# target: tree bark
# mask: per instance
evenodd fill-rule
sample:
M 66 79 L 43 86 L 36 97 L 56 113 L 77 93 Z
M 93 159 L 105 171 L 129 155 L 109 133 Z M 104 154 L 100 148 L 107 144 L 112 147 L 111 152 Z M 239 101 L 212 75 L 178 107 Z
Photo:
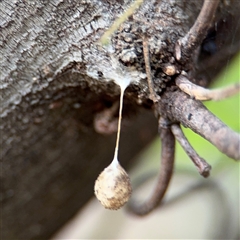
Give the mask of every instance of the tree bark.
M 117 101 L 120 93 L 119 88 L 113 81 L 118 72 L 112 58 L 106 49 L 102 49 L 97 43 L 102 34 L 106 31 L 116 18 L 126 10 L 130 2 L 125 0 L 111 1 L 102 0 L 86 1 L 62 1 L 58 0 L 44 1 L 9 1 L 5 0 L 0 2 L 0 77 L 1 121 L 0 125 L 1 147 L 1 239 L 47 239 L 75 213 L 93 194 L 94 181 L 99 173 L 109 164 L 112 159 L 115 140 L 115 135 L 105 136 L 94 131 L 94 120 L 96 114 L 110 107 Z M 152 56 L 152 70 L 156 78 L 155 84 L 156 92 L 161 93 L 170 77 L 157 70 L 164 67 L 167 63 L 173 61 L 175 42 L 187 32 L 197 17 L 202 5 L 202 1 L 175 1 L 156 1 L 145 1 L 138 11 L 113 35 L 112 41 L 115 57 L 124 67 L 132 81 L 125 94 L 123 119 L 131 119 L 123 131 L 120 144 L 120 160 L 123 165 L 129 165 L 130 161 L 157 133 L 157 124 L 151 111 L 152 103 L 149 98 L 141 44 L 141 36 L 143 32 L 149 37 L 150 52 Z M 184 67 L 190 70 L 200 85 L 207 85 L 230 58 L 239 48 L 239 27 L 237 19 L 239 10 L 238 0 L 232 5 L 225 5 L 227 2 L 220 5 L 214 22 L 219 24 L 219 30 L 214 41 L 218 50 L 215 55 L 206 51 L 200 51 L 198 58 L 194 56 L 194 68 L 192 63 Z M 213 59 L 222 50 L 222 58 Z M 215 65 L 208 69 L 209 61 L 213 61 Z M 229 35 L 223 35 L 227 30 Z

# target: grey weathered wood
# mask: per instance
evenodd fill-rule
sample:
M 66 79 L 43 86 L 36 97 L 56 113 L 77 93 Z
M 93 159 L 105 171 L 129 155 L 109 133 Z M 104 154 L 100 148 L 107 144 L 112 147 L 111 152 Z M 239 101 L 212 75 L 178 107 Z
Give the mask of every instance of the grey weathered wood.
M 1 121 L 0 125 L 1 147 L 1 238 L 6 239 L 47 239 L 82 206 L 92 196 L 94 181 L 100 171 L 112 160 L 115 136 L 104 136 L 96 133 L 93 127 L 94 115 L 118 100 L 119 89 L 112 81 L 119 72 L 107 51 L 100 48 L 96 42 L 117 16 L 121 15 L 129 4 L 129 1 L 120 0 L 116 1 L 95 0 L 67 1 L 54 0 L 48 1 L 5 1 L 0 1 L 0 109 Z M 141 46 L 141 32 L 133 44 L 127 40 L 130 35 L 125 35 L 128 25 L 133 27 L 131 31 L 135 33 L 134 27 L 147 28 L 146 32 L 150 39 L 150 49 L 155 67 L 164 67 L 167 62 L 172 61 L 175 42 L 178 38 L 184 35 L 194 22 L 201 7 L 202 1 L 170 1 L 164 0 L 160 9 L 153 5 L 154 1 L 146 1 L 140 10 L 123 27 L 112 39 L 118 58 L 127 65 L 132 61 L 136 65 L 135 69 L 123 67 L 125 72 L 134 81 L 126 93 L 124 108 L 124 118 L 138 113 L 138 117 L 132 117 L 132 123 L 123 129 L 120 145 L 120 159 L 123 165 L 129 164 L 131 158 L 156 135 L 157 129 L 153 115 L 143 108 L 151 109 L 151 104 L 148 99 L 148 90 L 146 82 L 143 58 L 140 50 L 139 55 L 135 57 L 135 53 L 126 49 Z M 224 39 L 227 47 L 229 42 L 234 50 L 223 57 L 223 62 L 215 61 L 219 66 L 211 68 L 212 72 L 206 72 L 210 79 L 235 52 L 239 28 L 236 20 L 231 23 L 232 30 Z M 222 17 L 235 20 L 239 9 L 222 4 L 218 13 L 218 18 Z M 171 80 L 160 74 L 156 79 L 156 89 L 160 92 L 164 86 L 164 79 Z M 201 72 L 206 76 L 204 61 L 197 62 Z M 147 23 L 146 18 L 151 19 Z

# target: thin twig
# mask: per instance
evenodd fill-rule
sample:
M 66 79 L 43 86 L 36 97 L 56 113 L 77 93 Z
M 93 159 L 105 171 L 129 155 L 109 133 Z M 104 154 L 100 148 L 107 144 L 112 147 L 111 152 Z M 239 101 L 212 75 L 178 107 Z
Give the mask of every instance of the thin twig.
M 150 94 L 149 98 L 155 103 L 159 101 L 159 96 L 157 96 L 154 90 L 154 87 L 151 74 L 151 68 L 150 64 L 149 51 L 147 38 L 145 35 L 143 38 L 143 51 L 145 63 L 145 67 L 147 76 L 148 83 Z
M 214 18 L 215 12 L 218 6 L 219 2 L 219 0 L 205 0 L 199 15 L 197 19 L 194 24 L 186 35 L 182 38 L 178 40 L 176 45 L 175 52 L 176 59 L 179 61 L 183 59 L 183 55 L 187 60 L 191 56 L 193 52 L 199 45 L 202 42 L 206 35 L 208 30 L 211 25 Z
M 160 135 L 162 143 L 161 152 L 161 167 L 159 173 L 157 184 L 152 194 L 148 200 L 141 204 L 139 204 L 135 201 L 131 200 L 128 206 L 130 211 L 135 214 L 138 215 L 145 215 L 152 211 L 152 210 L 158 206 L 164 196 L 167 189 L 172 176 L 174 163 L 175 141 L 174 137 L 170 129 L 171 128 L 161 128 L 160 131 Z
M 190 144 L 186 138 L 179 125 L 180 124 L 172 124 L 171 127 L 172 132 L 177 140 L 180 144 L 189 157 L 193 162 L 197 168 L 200 174 L 204 177 L 208 177 L 210 174 L 211 167 L 204 159 L 199 156 Z
M 181 75 L 177 77 L 175 81 L 177 86 L 183 91 L 192 97 L 193 97 L 197 100 L 202 100 L 200 101 L 209 100 L 221 100 L 232 96 L 240 92 L 240 83 L 238 83 L 219 89 L 210 90 L 199 86 L 195 84 L 188 80 L 188 78 L 183 75 Z
M 161 104 L 158 110 L 159 114 L 163 116 L 168 117 L 170 121 L 175 122 L 180 122 L 184 127 L 188 127 L 193 131 L 206 139 L 218 148 L 221 152 L 234 159 L 240 160 L 240 134 L 235 132 L 226 125 L 214 115 L 203 105 L 201 101 L 193 99 L 185 93 L 180 90 L 172 92 L 165 92 L 161 97 Z

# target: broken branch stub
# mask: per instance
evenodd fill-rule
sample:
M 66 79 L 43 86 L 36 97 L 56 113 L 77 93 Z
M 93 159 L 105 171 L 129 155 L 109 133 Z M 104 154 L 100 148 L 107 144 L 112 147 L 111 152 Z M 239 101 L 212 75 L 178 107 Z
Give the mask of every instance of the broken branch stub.
M 190 144 L 182 131 L 180 126 L 177 124 L 172 124 L 171 127 L 172 132 L 174 135 L 176 139 L 180 144 L 189 157 L 193 162 L 196 166 L 200 174 L 204 177 L 208 177 L 210 174 L 211 167 L 204 159 L 199 156 Z
M 175 82 L 176 84 L 181 90 L 197 100 L 205 101 L 208 100 L 214 100 L 216 101 L 225 99 L 239 93 L 240 91 L 240 83 L 238 83 L 228 86 L 218 89 L 214 89 L 212 90 L 204 88 L 193 83 L 185 76 L 181 74 L 181 75 L 176 78 Z

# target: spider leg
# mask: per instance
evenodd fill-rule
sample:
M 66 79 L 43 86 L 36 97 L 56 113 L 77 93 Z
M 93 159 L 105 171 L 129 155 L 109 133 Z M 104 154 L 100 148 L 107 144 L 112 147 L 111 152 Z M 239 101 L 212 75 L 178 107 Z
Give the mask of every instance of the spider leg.
M 161 151 L 161 164 L 159 173 L 157 183 L 153 192 L 149 199 L 147 199 L 144 203 L 140 204 L 133 200 L 130 201 L 128 205 L 130 212 L 140 216 L 148 214 L 150 212 L 159 205 L 165 194 L 171 179 L 173 171 L 174 164 L 175 144 L 175 140 L 174 136 L 171 131 L 171 129 L 169 126 L 165 127 L 160 125 L 159 123 L 159 127 L 161 142 L 162 142 Z

